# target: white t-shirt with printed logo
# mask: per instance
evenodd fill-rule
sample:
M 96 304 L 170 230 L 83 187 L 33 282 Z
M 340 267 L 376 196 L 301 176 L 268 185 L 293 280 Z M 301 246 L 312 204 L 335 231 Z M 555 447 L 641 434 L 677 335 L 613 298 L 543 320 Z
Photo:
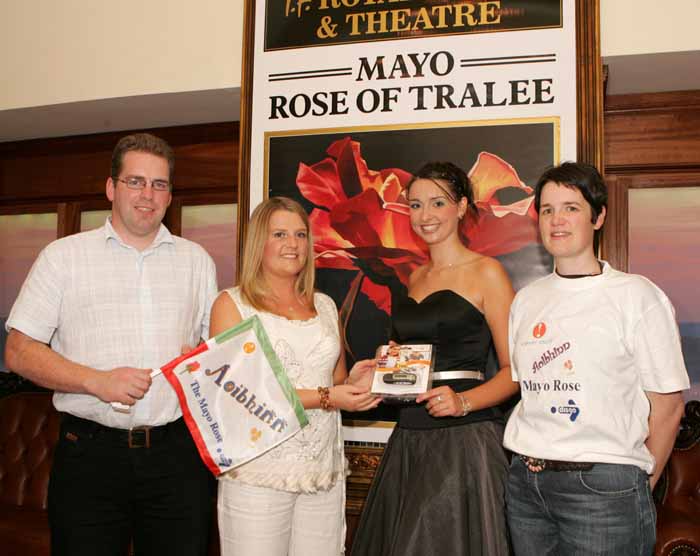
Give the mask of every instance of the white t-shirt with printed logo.
M 503 445 L 513 452 L 539 458 L 568 461 L 615 463 L 636 465 L 649 473 L 653 472 L 654 460 L 644 443 L 648 435 L 649 403 L 644 391 L 666 393 L 688 389 L 689 381 L 682 354 L 680 340 L 673 307 L 664 293 L 647 278 L 618 271 L 605 264 L 601 275 L 575 279 L 562 278 L 555 273 L 536 281 L 519 291 L 511 307 L 509 339 L 513 380 L 520 382 L 521 397 L 506 426 Z

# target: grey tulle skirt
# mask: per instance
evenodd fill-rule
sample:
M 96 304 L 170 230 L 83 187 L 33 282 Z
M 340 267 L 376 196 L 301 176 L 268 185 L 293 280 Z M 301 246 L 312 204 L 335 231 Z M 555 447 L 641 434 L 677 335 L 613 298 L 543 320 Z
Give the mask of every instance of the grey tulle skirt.
M 490 420 L 448 428 L 423 430 L 396 428 L 388 442 L 382 461 L 372 484 L 353 544 L 352 556 L 506 556 L 510 553 L 504 506 L 504 494 L 508 463 L 502 447 L 503 426 Z

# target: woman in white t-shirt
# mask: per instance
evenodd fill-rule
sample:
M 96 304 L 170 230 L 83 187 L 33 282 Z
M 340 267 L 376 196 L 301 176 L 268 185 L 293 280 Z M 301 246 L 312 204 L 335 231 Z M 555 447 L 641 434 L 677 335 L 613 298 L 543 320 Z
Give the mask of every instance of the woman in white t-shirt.
M 662 291 L 644 277 L 618 271 L 596 258 L 597 240 L 606 216 L 607 189 L 600 173 L 591 165 L 567 162 L 546 171 L 535 186 L 535 206 L 539 215 L 539 228 L 544 246 L 554 259 L 555 271 L 520 290 L 511 306 L 509 340 L 513 378 L 521 384 L 521 399 L 508 420 L 503 445 L 514 453 L 506 489 L 507 515 L 516 556 L 553 556 L 563 554 L 584 554 L 592 556 L 635 556 L 652 554 L 655 542 L 655 512 L 651 491 L 669 457 L 683 410 L 681 391 L 689 387 L 672 306 Z
M 257 313 L 307 413 L 309 425 L 281 445 L 222 476 L 219 482 L 218 515 L 223 556 L 256 554 L 262 556 L 331 556 L 343 553 L 344 541 L 345 462 L 339 410 L 364 411 L 375 407 L 380 401 L 368 393 L 373 361 L 358 362 L 348 377 L 341 345 L 336 306 L 328 296 L 314 291 L 313 243 L 306 213 L 296 201 L 277 196 L 259 204 L 251 217 L 243 258 L 240 285 L 222 292 L 212 307 L 210 334 L 214 336 Z

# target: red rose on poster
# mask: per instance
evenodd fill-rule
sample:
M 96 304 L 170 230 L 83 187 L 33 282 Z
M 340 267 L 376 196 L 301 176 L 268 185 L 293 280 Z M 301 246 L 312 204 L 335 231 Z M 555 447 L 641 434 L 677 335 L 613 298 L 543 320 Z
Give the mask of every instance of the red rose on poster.
M 360 153 L 360 144 L 347 137 L 331 144 L 327 151 L 329 157 L 311 166 L 300 163 L 297 175 L 297 186 L 305 198 L 320 208 L 311 212 L 310 219 L 315 242 L 316 263 L 318 268 L 359 269 L 353 261 L 358 257 L 372 264 L 373 259 L 392 269 L 402 282 L 407 283 L 410 273 L 418 266 L 427 262 L 427 246 L 412 233 L 408 217 L 408 207 L 402 193 L 412 174 L 400 169 L 390 168 L 379 171 L 370 170 Z M 360 289 L 382 310 L 390 314 L 390 293 L 387 287 L 364 280 Z
M 516 251 L 529 244 L 540 242 L 534 201 L 533 189 L 522 182 L 514 168 L 500 157 L 487 152 L 481 152 L 468 174 L 473 187 L 475 200 L 478 210 L 477 216 L 470 212 L 470 218 L 464 220 L 462 231 L 468 241 L 469 248 L 477 252 L 490 256 L 496 256 Z
M 327 151 L 328 157 L 310 166 L 300 163 L 296 179 L 297 186 L 304 197 L 316 206 L 310 214 L 317 267 L 356 270 L 360 267 L 375 267 L 391 272 L 406 285 L 412 270 L 428 261 L 428 247 L 411 231 L 407 204 L 403 191 L 411 179 L 410 173 L 397 167 L 371 171 L 362 157 L 359 143 L 347 137 L 331 144 Z M 469 248 L 489 256 L 496 256 L 515 251 L 539 240 L 531 188 L 523 183 L 512 166 L 494 154 L 481 152 L 469 173 L 473 186 L 477 212 L 465 220 L 461 231 Z M 390 293 L 387 287 L 373 282 L 360 271 L 355 285 L 380 309 L 390 314 Z

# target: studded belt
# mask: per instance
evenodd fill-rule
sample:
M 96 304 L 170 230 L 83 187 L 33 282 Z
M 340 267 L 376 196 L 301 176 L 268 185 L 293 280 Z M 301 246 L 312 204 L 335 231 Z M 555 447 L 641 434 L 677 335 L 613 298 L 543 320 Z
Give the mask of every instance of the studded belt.
M 545 470 L 554 471 L 587 471 L 592 469 L 595 464 L 588 462 L 573 462 L 530 457 L 531 456 L 517 455 L 531 472 L 538 473 Z

